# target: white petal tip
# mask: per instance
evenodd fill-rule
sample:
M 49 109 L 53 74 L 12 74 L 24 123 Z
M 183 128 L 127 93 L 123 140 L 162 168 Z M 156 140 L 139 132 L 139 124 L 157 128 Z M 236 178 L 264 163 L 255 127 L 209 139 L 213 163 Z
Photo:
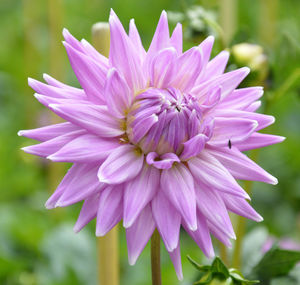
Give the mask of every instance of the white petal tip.
M 123 227 L 127 229 L 127 228 L 131 227 L 134 221 L 132 220 L 128 220 L 124 219 L 123 222 Z
M 278 179 L 274 177 L 273 178 L 271 182 L 272 185 L 277 185 L 278 183 Z
M 20 130 L 22 131 L 18 131 L 17 135 L 19 136 L 23 136 L 24 132 L 25 131 Z
M 194 232 L 195 231 L 197 230 L 197 225 L 191 225 L 190 224 L 189 229 Z
M 129 265 L 134 266 L 136 262 L 138 257 L 134 256 L 130 256 L 129 255 L 128 260 Z

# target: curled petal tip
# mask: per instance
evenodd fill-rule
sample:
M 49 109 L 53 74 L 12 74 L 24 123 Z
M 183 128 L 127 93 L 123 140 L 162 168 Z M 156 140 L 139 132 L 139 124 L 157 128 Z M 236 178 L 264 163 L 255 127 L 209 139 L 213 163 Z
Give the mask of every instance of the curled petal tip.
M 129 256 L 128 259 L 129 265 L 134 266 L 137 260 L 137 257 L 135 256 Z
M 21 130 L 19 131 L 18 131 L 17 135 L 19 136 L 23 136 L 24 132 L 25 131 Z

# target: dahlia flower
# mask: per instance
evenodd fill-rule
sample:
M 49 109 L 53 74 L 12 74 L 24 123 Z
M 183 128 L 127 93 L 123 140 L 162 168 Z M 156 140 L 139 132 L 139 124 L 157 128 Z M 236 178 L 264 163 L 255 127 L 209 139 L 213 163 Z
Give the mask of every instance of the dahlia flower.
M 20 131 L 20 135 L 42 142 L 25 148 L 25 152 L 47 158 L 55 162 L 71 162 L 73 165 L 46 204 L 46 208 L 64 207 L 84 200 L 79 217 L 74 228 L 76 233 L 96 217 L 96 236 L 103 236 L 122 220 L 126 231 L 129 263 L 133 266 L 155 229 L 157 228 L 175 267 L 178 277 L 182 279 L 179 238 L 181 225 L 208 258 L 214 255 L 211 238 L 212 234 L 227 246 L 236 237 L 227 211 L 261 222 L 262 218 L 246 201 L 250 197 L 234 179 L 253 180 L 274 184 L 278 181 L 241 152 L 281 142 L 284 138 L 257 132 L 275 122 L 273 117 L 254 112 L 260 107 L 259 98 L 264 94 L 261 87 L 235 89 L 249 72 L 248 67 L 224 73 L 229 55 L 225 50 L 210 60 L 210 55 L 214 39 L 210 36 L 198 46 L 182 52 L 182 26 L 178 23 L 170 38 L 166 11 L 163 11 L 148 51 L 144 49 L 134 21 L 130 21 L 129 36 L 116 15 L 112 10 L 109 19 L 111 38 L 109 59 L 100 54 L 85 40 L 77 41 L 67 30 L 63 31 L 65 47 L 72 67 L 82 89 L 75 88 L 62 83 L 45 74 L 46 84 L 29 78 L 29 85 L 36 91 L 35 98 L 67 122 L 61 123 L 32 130 Z

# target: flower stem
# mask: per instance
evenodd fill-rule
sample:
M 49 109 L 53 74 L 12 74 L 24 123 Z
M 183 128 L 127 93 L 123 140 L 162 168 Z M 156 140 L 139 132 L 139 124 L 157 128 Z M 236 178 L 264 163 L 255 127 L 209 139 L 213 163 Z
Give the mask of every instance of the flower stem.
M 152 280 L 152 285 L 160 285 L 162 284 L 161 279 L 161 275 L 160 256 L 160 236 L 156 228 L 151 238 L 151 260 Z
M 98 284 L 103 285 L 109 284 L 110 285 L 119 285 L 119 256 L 118 233 L 118 225 L 116 225 L 110 232 L 103 237 L 98 238 L 98 256 L 99 280 Z M 110 43 L 110 37 L 109 24 L 106 22 L 101 22 L 93 25 L 92 30 L 92 41 L 95 48 L 104 56 L 108 57 L 109 53 Z
M 246 231 L 246 220 L 243 216 L 239 216 L 238 215 L 236 229 L 237 227 L 236 238 L 237 236 L 233 253 L 232 262 L 232 267 L 236 268 L 237 269 L 241 269 L 241 263 L 242 247 L 243 239 Z M 252 181 L 245 181 L 245 184 L 244 188 L 246 192 L 250 195 L 252 191 L 252 187 L 253 183 Z M 251 152 L 250 157 L 255 163 L 258 159 L 259 149 L 256 149 Z

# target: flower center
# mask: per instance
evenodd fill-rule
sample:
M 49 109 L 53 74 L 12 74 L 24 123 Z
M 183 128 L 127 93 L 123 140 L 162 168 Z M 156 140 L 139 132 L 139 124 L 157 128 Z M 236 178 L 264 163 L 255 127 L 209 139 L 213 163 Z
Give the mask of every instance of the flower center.
M 202 120 L 202 112 L 197 101 L 193 96 L 186 94 L 182 94 L 179 90 L 172 88 L 164 89 L 150 88 L 136 96 L 134 103 L 128 113 L 127 120 L 127 128 L 126 132 L 129 140 L 132 144 L 139 146 L 144 153 L 155 152 L 159 155 L 170 153 L 175 153 L 179 156 L 182 152 L 184 147 L 183 143 L 203 131 Z

